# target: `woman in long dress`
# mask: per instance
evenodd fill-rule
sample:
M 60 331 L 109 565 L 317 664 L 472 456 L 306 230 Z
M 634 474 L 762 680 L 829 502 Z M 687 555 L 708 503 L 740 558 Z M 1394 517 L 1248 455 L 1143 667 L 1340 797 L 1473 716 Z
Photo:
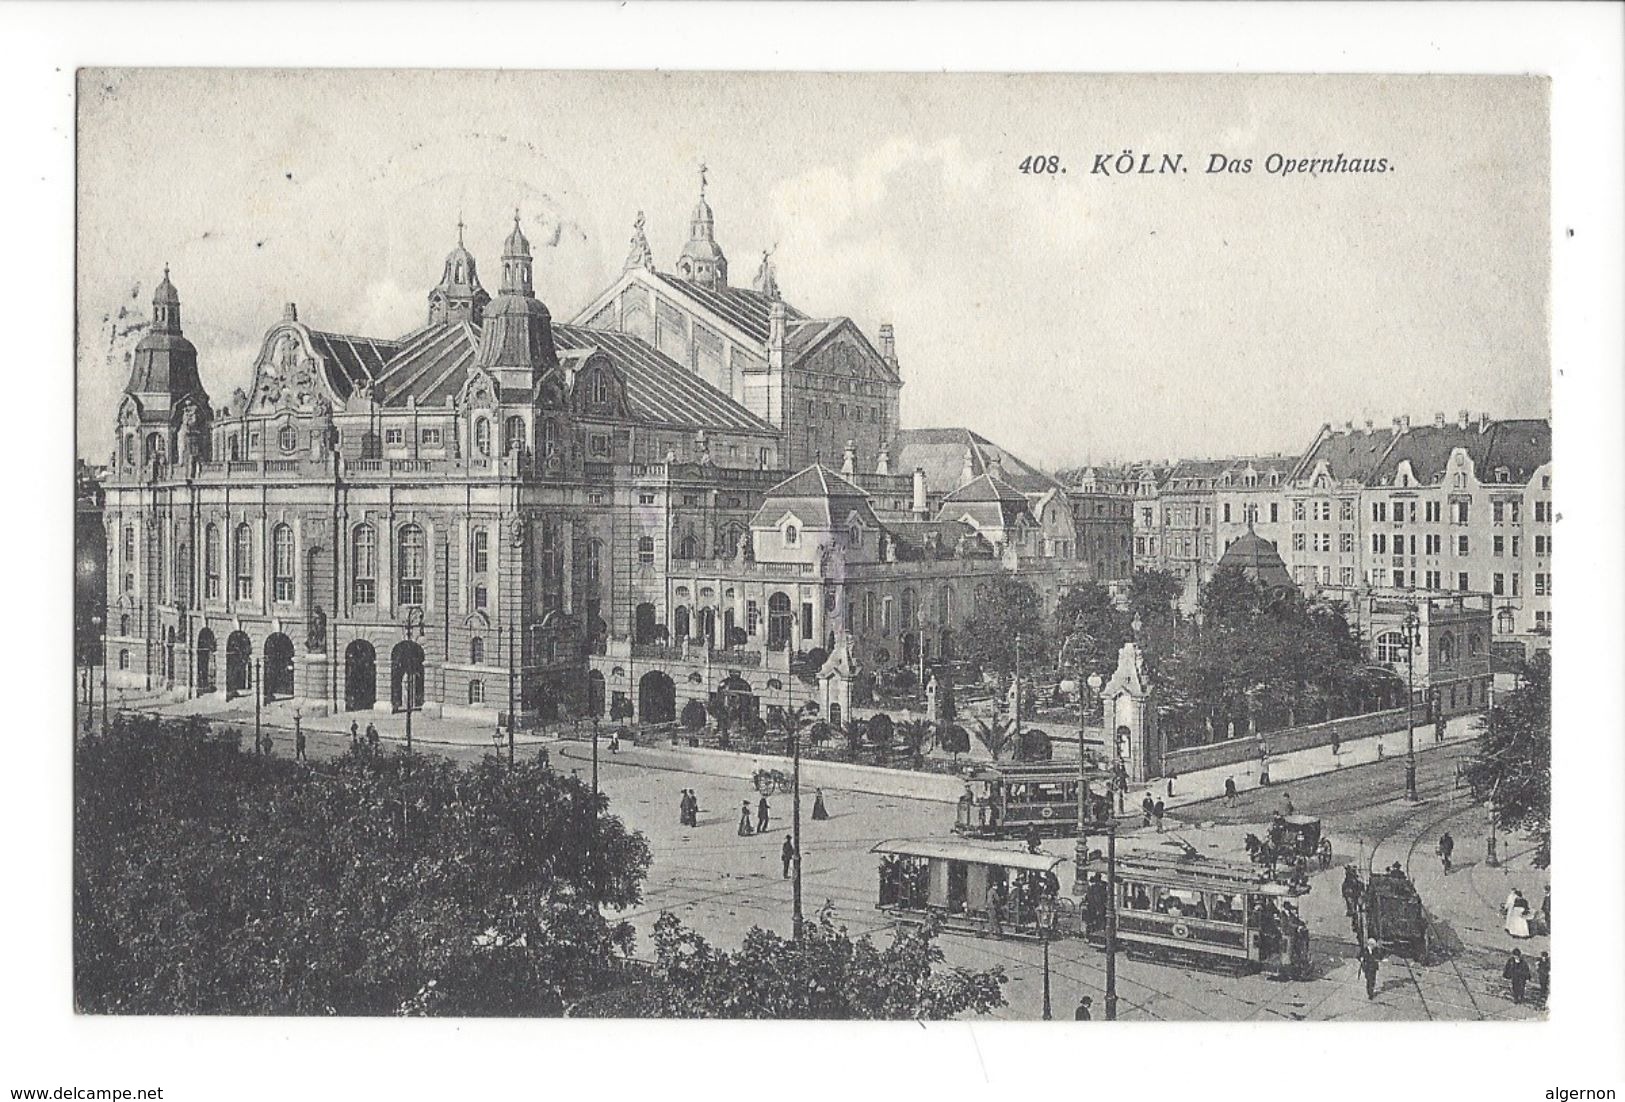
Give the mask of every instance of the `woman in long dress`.
M 755 833 L 752 826 L 750 809 L 748 801 L 743 801 L 741 809 L 741 816 L 738 827 L 738 836 L 750 836 Z
M 826 820 L 830 818 L 829 814 L 825 805 L 823 793 L 821 789 L 815 789 L 815 797 L 812 815 L 812 820 Z
M 1520 890 L 1514 889 L 1508 897 L 1505 904 L 1505 927 L 1508 934 L 1514 938 L 1525 939 L 1531 936 L 1528 919 L 1530 908 Z

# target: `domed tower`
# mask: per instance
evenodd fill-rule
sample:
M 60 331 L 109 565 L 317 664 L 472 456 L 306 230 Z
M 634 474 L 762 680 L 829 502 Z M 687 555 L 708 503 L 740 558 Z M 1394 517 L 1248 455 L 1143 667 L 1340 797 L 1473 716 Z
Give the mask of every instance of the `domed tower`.
M 180 299 L 166 268 L 153 297 L 152 325 L 133 351 L 131 374 L 125 388 L 127 399 L 120 408 L 120 468 L 144 467 L 154 460 L 165 462 L 206 449 L 208 423 L 211 417 L 209 400 L 198 373 L 196 348 L 182 333 Z
M 469 322 L 477 325 L 482 321 L 485 309 L 491 300 L 479 281 L 475 259 L 464 247 L 464 224 L 458 220 L 458 244 L 447 256 L 441 281 L 429 294 L 429 324 Z
M 533 293 L 530 245 L 522 231 L 516 211 L 513 230 L 505 242 L 502 258 L 502 283 L 497 298 L 486 308 L 478 363 L 496 378 L 503 391 L 529 391 L 540 377 L 558 364 L 551 331 L 551 317 L 547 308 Z
M 677 262 L 677 273 L 683 278 L 700 285 L 713 288 L 727 286 L 727 259 L 714 237 L 714 215 L 705 198 L 707 168 L 702 164 L 700 171 L 700 193 L 698 201 L 691 215 L 689 237 Z

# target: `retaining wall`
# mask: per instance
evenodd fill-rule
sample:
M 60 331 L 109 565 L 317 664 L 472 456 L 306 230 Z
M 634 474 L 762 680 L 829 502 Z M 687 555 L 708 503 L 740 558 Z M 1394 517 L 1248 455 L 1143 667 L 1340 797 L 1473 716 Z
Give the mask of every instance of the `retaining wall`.
M 803 792 L 809 796 L 811 788 L 820 787 L 954 804 L 964 791 L 964 781 L 956 776 L 844 763 L 803 759 L 801 768 Z M 640 762 L 720 776 L 749 780 L 761 769 L 791 771 L 791 760 L 782 756 L 674 746 L 670 747 L 639 747 L 636 752 Z
M 1334 740 L 1340 743 L 1405 729 L 1407 710 L 1400 708 L 1346 717 L 1314 724 L 1268 732 L 1261 736 L 1249 736 L 1208 745 L 1171 751 L 1163 755 L 1162 775 L 1185 774 L 1258 760 L 1261 746 L 1267 746 L 1271 756 L 1331 745 Z M 1424 721 L 1418 713 L 1417 724 L 1422 727 Z

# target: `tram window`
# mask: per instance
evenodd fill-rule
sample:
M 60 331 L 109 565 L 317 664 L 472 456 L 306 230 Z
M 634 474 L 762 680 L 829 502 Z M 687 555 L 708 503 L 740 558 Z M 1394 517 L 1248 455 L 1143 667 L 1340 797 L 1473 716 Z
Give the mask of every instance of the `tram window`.
M 1125 885 L 1126 902 L 1129 908 L 1135 910 L 1148 911 L 1152 909 L 1152 902 L 1145 885 Z
M 1242 896 L 1236 896 L 1217 894 L 1214 898 L 1210 916 L 1211 920 L 1221 922 L 1240 923 L 1243 917 L 1245 900 Z
M 1201 892 L 1188 890 L 1172 889 L 1163 889 L 1157 909 L 1171 915 L 1203 919 L 1207 918 L 1207 910 Z

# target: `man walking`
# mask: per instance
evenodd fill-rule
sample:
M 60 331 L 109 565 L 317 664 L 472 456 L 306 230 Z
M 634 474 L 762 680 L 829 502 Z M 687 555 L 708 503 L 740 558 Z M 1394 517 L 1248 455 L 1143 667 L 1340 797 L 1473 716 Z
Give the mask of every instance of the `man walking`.
M 1374 999 L 1379 965 L 1378 961 L 1379 949 L 1375 940 L 1370 938 L 1365 944 L 1361 952 L 1359 964 L 1365 980 L 1365 984 L 1368 1000 Z
M 1527 961 L 1523 957 L 1520 949 L 1514 949 L 1503 970 L 1503 977 L 1510 982 L 1514 1004 L 1523 1004 L 1527 984 L 1531 974 Z
M 370 722 L 368 723 L 365 734 L 368 747 L 370 750 L 375 751 L 379 748 L 379 734 L 374 724 Z
M 1088 995 L 1081 998 L 1075 1012 L 1075 1020 L 1080 1021 L 1092 1020 L 1091 1010 L 1092 1000 Z
M 756 829 L 758 833 L 764 833 L 768 830 L 769 822 L 769 804 L 765 794 L 759 801 L 757 809 L 757 824 Z
M 1233 807 L 1237 798 L 1237 787 L 1233 777 L 1226 777 L 1224 785 L 1225 801 L 1227 806 Z
M 296 748 L 295 759 L 298 761 L 306 761 L 306 736 L 296 720 Z
M 1147 791 L 1141 801 L 1142 813 L 1142 825 L 1145 827 L 1151 827 L 1154 811 L 1155 803 L 1149 791 Z
M 1448 830 L 1441 835 L 1438 845 L 1438 853 L 1441 860 L 1444 873 L 1448 875 L 1452 869 L 1452 857 L 1454 846 L 1454 839 Z
M 795 857 L 795 849 L 791 835 L 787 834 L 781 848 L 781 858 L 783 870 L 782 877 L 787 880 L 790 876 L 791 867 Z
M 356 748 L 359 743 L 359 728 L 358 721 L 353 719 L 349 729 L 350 738 L 350 742 L 352 749 Z
M 1000 922 L 1000 897 L 997 883 L 990 881 L 985 891 L 984 902 L 988 936 L 998 937 L 1001 931 Z
M 1037 824 L 1031 824 L 1028 830 L 1026 840 L 1027 849 L 1030 854 L 1038 854 L 1042 845 L 1042 838 Z
M 680 802 L 679 807 L 680 825 L 685 826 L 690 826 L 690 790 L 684 789 L 680 793 Z
M 1538 1002 L 1540 1006 L 1545 1007 L 1549 998 L 1550 975 L 1549 951 L 1543 951 L 1537 961 L 1535 967 L 1535 976 Z
M 1166 808 L 1163 800 L 1159 798 L 1154 802 L 1153 809 L 1153 815 L 1156 831 L 1160 834 L 1163 830 L 1164 817 Z

